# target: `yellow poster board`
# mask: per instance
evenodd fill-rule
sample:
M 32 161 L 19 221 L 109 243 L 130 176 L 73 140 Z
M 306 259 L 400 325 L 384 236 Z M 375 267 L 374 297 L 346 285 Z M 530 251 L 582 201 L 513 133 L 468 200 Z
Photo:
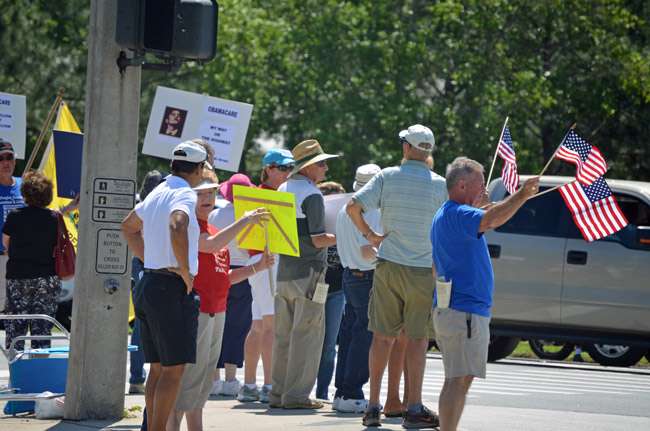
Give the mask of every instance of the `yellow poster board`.
M 268 232 L 269 252 L 295 256 L 299 256 L 299 248 L 294 194 L 290 193 L 234 185 L 233 194 L 236 220 L 240 218 L 245 212 L 264 207 L 271 213 L 266 224 Z M 237 244 L 239 248 L 258 250 L 263 250 L 266 245 L 266 237 L 264 228 L 258 225 L 250 225 L 237 235 Z

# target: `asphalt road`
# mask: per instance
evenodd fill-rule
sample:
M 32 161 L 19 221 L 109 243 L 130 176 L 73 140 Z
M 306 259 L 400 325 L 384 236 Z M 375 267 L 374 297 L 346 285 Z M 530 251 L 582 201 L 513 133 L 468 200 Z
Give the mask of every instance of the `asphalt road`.
M 521 359 L 507 359 L 488 364 L 488 374 L 486 380 L 476 379 L 470 390 L 465 411 L 459 429 L 464 431 L 541 430 L 551 429 L 556 430 L 650 430 L 650 369 L 605 367 L 595 364 L 581 364 Z M 441 356 L 437 353 L 429 353 L 423 387 L 423 398 L 425 405 L 437 410 L 438 397 L 444 378 Z M 0 387 L 7 383 L 9 373 L 5 359 L 0 357 Z M 341 429 L 347 429 L 343 424 L 360 424 L 360 420 L 342 415 L 341 420 Z M 384 429 L 401 429 L 401 421 L 384 421 Z M 215 397 L 208 402 L 217 407 L 230 401 L 225 397 Z M 243 370 L 239 370 L 238 379 L 243 380 Z M 385 399 L 385 380 L 381 398 Z M 258 382 L 262 379 L 260 363 Z M 0 331 L 0 342 L 4 337 L 4 333 Z M 332 384 L 330 393 L 335 392 Z

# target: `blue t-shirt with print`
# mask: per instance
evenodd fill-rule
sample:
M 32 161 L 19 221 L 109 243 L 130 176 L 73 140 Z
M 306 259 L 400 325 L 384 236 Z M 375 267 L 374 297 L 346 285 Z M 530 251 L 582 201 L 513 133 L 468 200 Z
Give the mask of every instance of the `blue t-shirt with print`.
M 24 207 L 25 205 L 20 191 L 20 187 L 22 183 L 22 178 L 18 177 L 13 177 L 15 181 L 13 186 L 9 187 L 0 184 L 0 209 L 2 213 L 2 217 L 0 225 L 0 229 L 3 226 L 9 212 L 14 209 Z M 6 251 L 5 247 L 0 243 L 0 251 Z
M 447 281 L 452 280 L 450 307 L 455 310 L 490 317 L 489 309 L 492 305 L 493 287 L 493 273 L 488 249 L 483 234 L 478 232 L 481 219 L 485 211 L 452 201 L 446 201 L 434 217 L 431 228 L 432 256 L 439 278 L 444 275 Z M 434 308 L 437 304 L 437 295 L 434 295 Z

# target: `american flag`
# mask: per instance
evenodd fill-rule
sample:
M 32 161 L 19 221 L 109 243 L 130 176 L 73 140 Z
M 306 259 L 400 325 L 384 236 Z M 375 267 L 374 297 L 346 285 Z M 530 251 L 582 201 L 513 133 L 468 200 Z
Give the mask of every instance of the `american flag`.
M 562 195 L 572 214 L 574 221 L 581 231 L 586 241 L 590 242 L 612 234 L 627 226 L 628 222 L 620 210 L 614 197 L 604 178 L 600 177 L 589 186 L 585 186 L 576 181 L 561 187 L 559 190 Z
M 507 190 L 510 194 L 514 194 L 519 184 L 519 178 L 516 163 L 515 153 L 508 126 L 506 124 L 502 138 L 499 142 L 497 153 L 505 162 L 501 174 L 502 180 Z
M 582 184 L 586 186 L 591 184 L 607 172 L 607 168 L 606 162 L 597 148 L 592 146 L 581 138 L 571 129 L 555 157 L 574 163 L 577 167 L 576 179 Z

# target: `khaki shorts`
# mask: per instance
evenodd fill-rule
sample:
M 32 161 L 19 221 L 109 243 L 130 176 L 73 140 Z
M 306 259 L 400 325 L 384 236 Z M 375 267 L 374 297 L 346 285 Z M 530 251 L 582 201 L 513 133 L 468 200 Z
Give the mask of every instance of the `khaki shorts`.
M 436 341 L 442 354 L 444 369 L 446 378 L 452 378 L 470 375 L 485 379 L 489 339 L 490 335 L 489 326 L 490 318 L 474 314 L 457 311 L 449 308 L 441 309 L 437 307 L 433 310 L 433 321 L 435 329 Z M 471 338 L 468 338 L 468 326 L 471 331 Z
M 394 338 L 398 337 L 404 327 L 407 339 L 428 339 L 433 300 L 434 280 L 431 268 L 407 266 L 384 260 L 380 260 L 376 266 L 370 298 L 368 314 L 369 320 L 368 328 L 371 332 Z

